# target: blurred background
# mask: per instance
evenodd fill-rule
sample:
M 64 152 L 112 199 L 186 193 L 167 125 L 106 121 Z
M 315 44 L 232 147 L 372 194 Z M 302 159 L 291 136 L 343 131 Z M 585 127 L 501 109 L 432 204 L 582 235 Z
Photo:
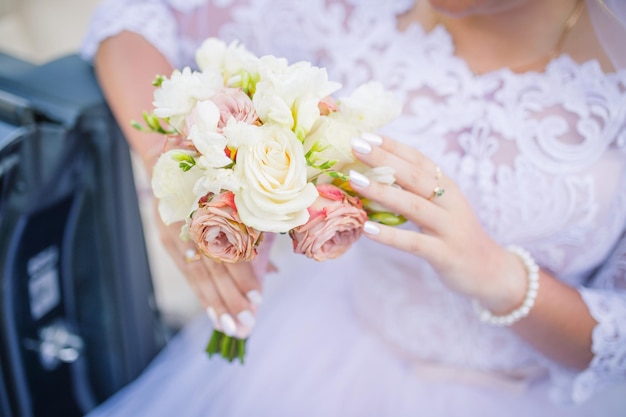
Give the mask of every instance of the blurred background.
M 78 53 L 84 35 L 99 0 L 0 0 L 0 51 L 31 63 L 40 64 L 71 54 Z M 166 321 L 175 328 L 180 326 L 200 310 L 197 300 L 184 279 L 160 244 L 159 238 L 156 232 L 153 204 L 148 182 L 141 167 L 135 163 L 135 174 L 151 268 L 158 303 Z

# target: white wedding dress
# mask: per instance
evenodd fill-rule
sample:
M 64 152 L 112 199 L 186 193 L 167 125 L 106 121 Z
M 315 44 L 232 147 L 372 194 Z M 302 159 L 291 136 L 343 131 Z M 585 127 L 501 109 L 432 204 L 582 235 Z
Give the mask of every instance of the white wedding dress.
M 453 41 L 442 25 L 427 33 L 417 23 L 400 33 L 396 27 L 396 15 L 410 6 L 411 1 L 168 0 L 111 0 L 97 11 L 82 50 L 89 59 L 102 39 L 125 29 L 141 33 L 177 67 L 193 64 L 193 51 L 207 35 L 239 40 L 256 53 L 288 57 L 292 63 L 303 58 L 328 69 L 331 80 L 342 82 L 346 93 L 369 78 L 381 81 L 404 102 L 404 114 L 383 132 L 420 149 L 440 165 L 444 173 L 457 181 L 491 236 L 502 244 L 515 244 L 528 248 L 541 266 L 578 290 L 598 323 L 593 335 L 594 360 L 583 372 L 564 368 L 537 353 L 508 329 L 482 324 L 473 312 L 470 301 L 446 289 L 431 268 L 419 259 L 363 239 L 340 259 L 319 263 L 290 253 L 289 242 L 281 235 L 272 256 L 280 271 L 266 277 L 267 290 L 249 344 L 245 366 L 216 359 L 208 360 L 203 350 L 212 330 L 207 318 L 199 318 L 184 329 L 138 380 L 93 412 L 89 417 L 112 416 L 569 416 L 626 416 L 626 109 L 626 71 L 604 74 L 596 60 L 578 64 L 565 54 L 551 61 L 543 73 L 515 74 L 505 69 L 476 76 L 454 53 Z

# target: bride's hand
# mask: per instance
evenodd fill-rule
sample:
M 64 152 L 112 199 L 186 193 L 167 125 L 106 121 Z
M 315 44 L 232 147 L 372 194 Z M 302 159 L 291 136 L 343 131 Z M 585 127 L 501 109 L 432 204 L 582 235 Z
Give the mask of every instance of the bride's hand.
M 415 149 L 388 138 L 373 137 L 368 141 L 360 139 L 353 140 L 353 152 L 358 159 L 371 166 L 388 166 L 393 168 L 397 187 L 368 181 L 361 175 L 351 173 L 351 184 L 354 190 L 366 198 L 376 201 L 391 210 L 404 216 L 409 221 L 419 227 L 419 231 L 405 229 L 368 222 L 365 228 L 366 235 L 372 239 L 423 258 L 436 270 L 445 284 L 453 290 L 478 300 L 494 312 L 511 310 L 520 304 L 524 297 L 526 281 L 524 267 L 518 259 L 496 243 L 484 230 L 468 201 L 453 180 L 446 176 L 434 162 Z
M 262 300 L 260 279 L 256 276 L 252 263 L 246 262 L 230 264 L 216 262 L 198 254 L 191 242 L 184 242 L 179 238 L 181 223 L 177 223 L 167 226 L 157 218 L 161 240 L 170 255 L 174 260 L 177 266 L 184 275 L 213 323 L 214 327 L 228 335 L 235 335 L 241 338 L 247 337 L 254 325 L 256 308 Z

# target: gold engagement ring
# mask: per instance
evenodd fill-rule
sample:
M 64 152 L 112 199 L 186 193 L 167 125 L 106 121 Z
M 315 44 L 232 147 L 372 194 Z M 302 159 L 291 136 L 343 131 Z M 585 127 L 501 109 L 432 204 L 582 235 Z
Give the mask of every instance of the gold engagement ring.
M 431 195 L 428 199 L 430 201 L 434 200 L 436 198 L 440 197 L 445 193 L 445 189 L 442 188 L 438 186 L 436 186 L 433 190 L 432 194 Z
M 440 186 L 437 184 L 433 190 L 431 195 L 427 198 L 430 202 L 436 198 L 440 197 L 445 193 L 445 189 Z M 439 166 L 435 166 L 435 179 L 438 183 L 439 180 L 442 176 L 442 172 Z

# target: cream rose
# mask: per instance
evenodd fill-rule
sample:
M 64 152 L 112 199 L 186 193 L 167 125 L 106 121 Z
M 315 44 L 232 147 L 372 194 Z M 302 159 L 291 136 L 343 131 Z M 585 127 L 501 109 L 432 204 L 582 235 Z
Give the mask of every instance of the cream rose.
M 242 261 L 250 261 L 257 256 L 257 247 L 261 239 L 261 232 L 243 224 L 237 213 L 232 192 L 224 192 L 201 203 L 200 207 L 194 212 L 189 227 L 189 235 L 196 245 L 197 249 L 204 255 L 215 260 L 227 263 L 232 263 Z
M 329 184 L 321 184 L 317 186 L 319 196 L 315 203 L 309 209 L 310 217 L 307 223 L 293 229 L 289 232 L 293 242 L 294 252 L 319 261 L 336 258 L 344 253 L 361 237 L 363 225 L 368 217 L 362 207 L 359 199 L 348 195 L 338 188 Z
M 242 220 L 248 225 L 263 231 L 282 233 L 306 222 L 308 218 L 307 208 L 314 202 L 318 194 L 313 184 L 307 182 L 306 163 L 302 146 L 293 132 L 275 125 L 252 126 L 239 123 L 230 130 L 230 124 L 225 130 L 225 135 L 245 135 L 245 138 L 228 138 L 238 143 L 247 143 L 238 148 L 234 171 L 241 184 L 241 189 L 235 193 L 235 202 Z

